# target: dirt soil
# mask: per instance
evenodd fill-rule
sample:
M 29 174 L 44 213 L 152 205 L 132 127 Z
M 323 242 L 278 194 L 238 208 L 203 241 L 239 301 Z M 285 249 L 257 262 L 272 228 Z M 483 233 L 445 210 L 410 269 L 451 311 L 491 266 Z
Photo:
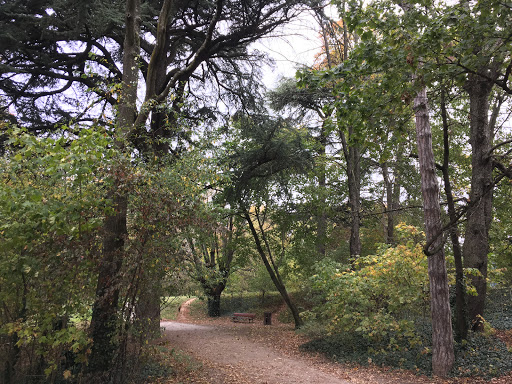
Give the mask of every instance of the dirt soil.
M 256 319 L 254 323 L 233 323 L 229 318 L 203 319 L 192 318 L 188 312 L 193 298 L 182 305 L 177 321 L 162 321 L 161 326 L 165 332 L 159 343 L 174 351 L 179 350 L 193 357 L 198 368 L 181 372 L 178 376 L 157 383 L 246 384 L 374 384 L 424 384 L 429 383 L 472 384 L 488 382 L 483 380 L 471 378 L 445 380 L 416 375 L 412 372 L 389 370 L 376 367 L 351 366 L 334 363 L 324 357 L 300 351 L 299 346 L 308 340 L 304 337 L 295 333 L 291 325 L 277 323 L 275 315 L 272 319 L 272 325 L 263 325 L 263 319 Z M 489 381 L 498 384 L 512 383 L 512 375 Z

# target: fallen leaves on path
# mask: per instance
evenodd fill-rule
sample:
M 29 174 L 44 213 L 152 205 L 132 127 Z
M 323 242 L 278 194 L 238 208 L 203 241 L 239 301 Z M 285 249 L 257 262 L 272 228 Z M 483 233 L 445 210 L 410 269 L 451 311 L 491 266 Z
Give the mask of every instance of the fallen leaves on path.
M 485 383 L 502 384 L 512 384 L 512 374 L 503 377 L 487 380 L 480 378 L 462 378 L 442 379 L 416 375 L 414 372 L 389 369 L 373 366 L 359 366 L 355 365 L 339 364 L 331 361 L 322 355 L 303 352 L 299 347 L 310 339 L 306 337 L 296 333 L 290 324 L 282 324 L 273 319 L 273 324 L 269 326 L 263 325 L 263 319 L 256 319 L 254 323 L 232 323 L 229 317 L 213 318 L 201 317 L 191 318 L 187 310 L 187 316 L 182 316 L 181 321 L 188 323 L 214 326 L 223 332 L 227 332 L 234 336 L 235 342 L 251 342 L 263 345 L 277 352 L 284 357 L 300 359 L 308 365 L 325 373 L 354 384 L 389 384 L 393 383 L 406 384 L 481 384 Z M 278 383 L 269 383 L 257 373 L 251 372 L 253 377 L 249 380 L 243 373 L 248 368 L 237 364 L 220 364 L 209 359 L 201 358 L 197 368 L 192 370 L 188 369 L 177 370 L 176 376 L 165 380 L 153 381 L 152 384 L 171 384 L 186 383 L 209 384 L 247 384 L 287 384 L 288 380 Z M 266 367 L 261 367 L 262 372 L 277 361 L 269 361 Z M 503 336 L 510 337 L 510 333 Z

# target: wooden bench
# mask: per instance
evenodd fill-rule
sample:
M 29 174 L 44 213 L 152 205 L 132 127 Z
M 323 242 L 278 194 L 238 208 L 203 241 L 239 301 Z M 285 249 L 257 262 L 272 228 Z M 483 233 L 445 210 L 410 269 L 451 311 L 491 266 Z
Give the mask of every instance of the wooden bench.
M 253 322 L 256 315 L 253 313 L 233 313 L 232 317 L 232 321 L 235 322 L 247 322 L 251 323 Z

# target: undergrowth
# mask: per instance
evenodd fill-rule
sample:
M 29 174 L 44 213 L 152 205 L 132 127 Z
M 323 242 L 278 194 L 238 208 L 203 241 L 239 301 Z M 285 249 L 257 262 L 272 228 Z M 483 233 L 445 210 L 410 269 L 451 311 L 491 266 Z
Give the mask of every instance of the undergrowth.
M 236 312 L 246 312 L 255 313 L 257 316 L 262 317 L 264 312 L 276 312 L 281 306 L 283 301 L 279 293 L 266 293 L 263 297 L 260 293 L 245 292 L 242 294 L 226 294 L 221 297 L 221 316 L 229 316 Z M 205 303 L 202 303 L 202 308 L 206 311 Z
M 421 336 L 421 343 L 412 347 L 408 345 L 397 345 L 397 348 L 389 349 L 389 340 L 394 335 L 390 335 L 379 343 L 371 342 L 360 333 L 347 333 L 317 338 L 301 346 L 304 351 L 319 352 L 324 354 L 335 361 L 343 363 L 354 363 L 362 365 L 372 364 L 400 369 L 412 370 L 419 374 L 432 375 L 431 362 L 431 346 L 430 341 L 431 329 L 427 324 L 423 324 L 417 331 Z M 487 378 L 499 376 L 512 371 L 512 354 L 504 343 L 493 335 L 486 335 L 479 333 L 472 333 L 467 341 L 455 345 L 455 363 L 452 372 L 452 376 L 481 376 Z
M 503 330 L 512 329 L 512 287 L 507 288 L 489 290 L 486 305 L 486 312 L 485 319 L 496 329 Z
M 153 383 L 160 382 L 160 379 L 165 379 L 173 377 L 185 375 L 201 368 L 202 364 L 194 359 L 190 356 L 180 351 L 170 347 L 166 341 L 160 341 L 158 344 L 150 346 L 146 350 L 142 359 L 143 361 L 142 368 L 139 372 L 138 376 L 133 379 L 131 383 Z

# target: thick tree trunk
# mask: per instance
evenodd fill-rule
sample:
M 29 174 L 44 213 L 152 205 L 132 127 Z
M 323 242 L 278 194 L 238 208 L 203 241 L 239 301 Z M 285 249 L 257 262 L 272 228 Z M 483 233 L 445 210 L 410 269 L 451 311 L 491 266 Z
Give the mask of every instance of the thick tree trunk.
M 115 196 L 114 201 L 115 213 L 106 218 L 104 226 L 103 256 L 99 268 L 99 273 L 96 291 L 96 298 L 93 308 L 91 323 L 91 333 L 93 344 L 88 366 L 88 372 L 95 373 L 107 371 L 111 367 L 117 348 L 116 336 L 118 323 L 118 305 L 119 295 L 118 276 L 122 263 L 124 242 L 127 232 L 126 222 L 127 200 L 125 196 Z
M 145 282 L 141 287 L 140 295 L 137 302 L 136 311 L 140 331 L 148 339 L 157 338 L 160 334 L 160 325 L 162 285 L 160 272 L 145 271 L 140 278 Z M 151 119 L 151 138 L 144 137 L 136 138 L 135 140 L 146 156 L 150 159 L 156 158 L 162 161 L 169 153 L 169 144 L 167 140 L 170 136 L 166 122 L 166 115 L 158 110 L 152 112 Z M 157 93 L 162 92 L 165 86 L 166 74 L 166 60 L 162 59 L 156 63 L 154 70 L 156 74 L 155 79 L 155 88 Z
M 462 260 L 462 249 L 459 240 L 459 236 L 457 224 L 457 217 L 449 173 L 449 160 L 450 152 L 448 116 L 446 107 L 444 91 L 441 92 L 441 110 L 443 125 L 443 142 L 444 148 L 442 172 L 443 174 L 444 188 L 447 202 L 449 218 L 453 225 L 449 230 L 451 239 L 455 265 L 456 277 L 455 310 L 455 329 L 456 339 L 458 342 L 467 339 L 467 330 L 465 289 L 463 263 Z
M 128 198 L 123 186 L 126 171 L 122 165 L 112 169 L 115 182 L 110 192 L 113 203 L 114 212 L 105 218 L 102 258 L 100 263 L 95 302 L 93 308 L 91 323 L 93 345 L 88 367 L 89 372 L 98 376 L 99 381 L 103 373 L 110 369 L 117 350 L 116 330 L 117 332 L 119 289 L 117 282 L 124 255 L 124 243 L 127 236 L 127 212 Z M 127 0 L 125 15 L 125 35 L 123 51 L 123 80 L 119 106 L 118 126 L 116 132 L 116 148 L 122 153 L 125 148 L 125 139 L 133 127 L 136 111 L 138 76 L 138 66 L 137 59 L 140 52 L 140 42 L 139 38 L 140 24 L 140 0 Z
M 470 100 L 470 143 L 472 147 L 472 172 L 470 202 L 473 206 L 468 213 L 463 251 L 465 268 L 473 268 L 478 271 L 478 275 L 471 274 L 471 284 L 476 288 L 477 296 L 468 295 L 467 299 L 469 319 L 475 329 L 480 329 L 482 325 L 481 318 L 484 314 L 485 301 L 486 297 L 487 257 L 489 250 L 489 230 L 492 218 L 492 191 L 493 185 L 492 174 L 493 166 L 489 153 L 492 144 L 493 132 L 488 120 L 489 106 L 489 97 L 493 83 L 477 75 L 470 75 L 466 87 Z
M 433 374 L 444 377 L 448 375 L 453 365 L 454 359 L 453 339 L 447 275 L 442 236 L 441 212 L 438 193 L 439 189 L 435 171 L 435 165 L 432 147 L 432 141 L 426 90 L 424 87 L 418 94 L 414 101 L 418 154 L 420 169 L 424 211 L 425 228 L 427 243 L 432 245 L 426 250 L 429 254 L 428 261 L 431 301 L 432 335 L 433 339 L 432 358 Z
M 142 286 L 136 306 L 136 310 L 137 326 L 143 340 L 148 340 L 156 338 L 160 336 L 160 317 L 161 305 L 162 285 L 160 275 L 153 278 L 146 276 L 144 278 L 145 282 Z
M 214 290 L 207 296 L 208 301 L 207 306 L 208 304 L 208 316 L 211 317 L 220 317 L 221 313 L 221 295 L 224 288 L 219 286 Z

